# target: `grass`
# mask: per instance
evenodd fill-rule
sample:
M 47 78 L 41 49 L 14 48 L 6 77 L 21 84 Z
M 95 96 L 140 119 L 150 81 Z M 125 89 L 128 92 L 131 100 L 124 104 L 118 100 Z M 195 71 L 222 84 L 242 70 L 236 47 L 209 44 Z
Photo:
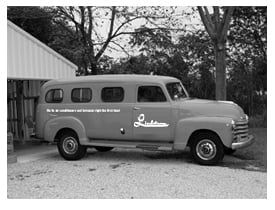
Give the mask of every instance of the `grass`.
M 251 134 L 255 137 L 255 142 L 250 146 L 246 148 L 237 150 L 234 154 L 234 156 L 243 159 L 247 160 L 255 165 L 265 171 L 267 170 L 267 128 L 251 128 L 250 130 L 250 134 Z

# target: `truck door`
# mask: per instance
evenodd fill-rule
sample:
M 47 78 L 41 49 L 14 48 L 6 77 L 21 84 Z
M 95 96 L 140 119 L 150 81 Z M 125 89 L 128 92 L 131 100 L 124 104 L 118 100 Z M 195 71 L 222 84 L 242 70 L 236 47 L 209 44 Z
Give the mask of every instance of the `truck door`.
M 108 86 L 100 85 L 96 85 L 99 89 L 99 97 L 102 102 L 93 104 L 93 108 L 94 112 L 90 120 L 88 134 L 90 138 L 100 139 L 117 140 L 127 140 L 132 138 L 132 124 L 131 126 L 132 118 L 132 109 L 133 103 L 128 103 L 127 100 L 129 93 L 127 90 L 131 88 L 126 85 L 121 86 L 118 84 L 113 85 L 106 85 Z
M 136 89 L 137 95 L 137 99 L 134 105 L 133 110 L 133 139 L 142 141 L 144 140 L 149 141 L 172 141 L 172 130 L 173 124 L 172 117 L 172 110 L 171 105 L 164 93 L 161 87 L 157 85 L 138 85 Z

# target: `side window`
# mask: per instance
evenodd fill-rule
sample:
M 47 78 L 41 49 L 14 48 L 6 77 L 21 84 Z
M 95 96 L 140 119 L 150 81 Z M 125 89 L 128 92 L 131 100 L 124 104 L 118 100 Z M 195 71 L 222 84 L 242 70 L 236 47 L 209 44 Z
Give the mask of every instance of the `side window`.
M 102 89 L 101 93 L 101 97 L 103 102 L 119 102 L 123 101 L 124 97 L 124 89 L 121 87 L 106 87 Z
M 63 90 L 61 89 L 52 89 L 48 91 L 46 95 L 45 100 L 48 103 L 58 103 L 62 102 L 63 98 Z
M 140 86 L 138 89 L 138 102 L 165 102 L 166 100 L 166 98 L 162 90 L 159 86 Z
M 81 103 L 90 102 L 92 98 L 92 90 L 89 88 L 76 88 L 72 90 L 71 95 L 71 100 L 74 102 L 79 102 Z

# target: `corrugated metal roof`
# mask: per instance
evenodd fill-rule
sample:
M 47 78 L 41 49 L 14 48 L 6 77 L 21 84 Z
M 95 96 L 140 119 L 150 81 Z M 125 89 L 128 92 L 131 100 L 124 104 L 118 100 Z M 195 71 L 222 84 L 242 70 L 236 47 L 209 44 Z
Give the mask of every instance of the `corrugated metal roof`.
M 7 38 L 8 40 L 7 44 L 8 58 L 8 68 L 7 75 L 8 79 L 35 79 L 44 80 L 66 78 L 70 78 L 75 77 L 75 73 L 77 69 L 77 66 L 47 46 L 43 43 L 32 36 L 8 20 Z

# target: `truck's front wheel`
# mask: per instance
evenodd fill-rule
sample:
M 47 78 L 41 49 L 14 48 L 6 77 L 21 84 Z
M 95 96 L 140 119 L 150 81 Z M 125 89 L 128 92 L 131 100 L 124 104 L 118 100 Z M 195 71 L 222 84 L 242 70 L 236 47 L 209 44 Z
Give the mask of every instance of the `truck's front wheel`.
M 205 133 L 200 133 L 197 135 L 193 137 L 191 145 L 191 152 L 194 159 L 194 160 L 200 164 L 205 165 L 212 165 L 216 164 L 223 159 L 224 155 L 224 149 L 223 145 L 218 136 L 213 133 L 207 132 L 203 132 Z
M 61 137 L 61 138 L 57 145 L 58 146 L 58 150 L 60 154 L 64 159 L 69 160 L 76 160 L 80 159 L 85 156 L 87 148 L 84 146 L 80 145 L 77 135 L 73 132 L 69 132 L 65 134 Z

